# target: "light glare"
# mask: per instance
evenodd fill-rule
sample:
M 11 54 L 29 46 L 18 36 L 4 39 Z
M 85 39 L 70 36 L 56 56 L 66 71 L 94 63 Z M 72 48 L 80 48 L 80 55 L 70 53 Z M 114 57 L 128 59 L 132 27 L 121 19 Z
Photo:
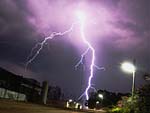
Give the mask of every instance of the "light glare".
M 136 71 L 134 70 L 136 70 L 134 65 L 132 63 L 128 62 L 125 62 L 121 64 L 121 69 L 125 71 L 125 72 L 132 73 Z
M 72 102 L 74 100 L 70 99 L 69 98 L 69 102 Z
M 99 104 L 99 101 L 96 101 L 96 104 Z
M 79 21 L 83 23 L 85 20 L 85 16 L 84 12 L 83 12 L 79 10 L 75 12 L 77 13 L 76 14 L 79 20 Z
M 102 94 L 98 94 L 98 97 L 102 99 L 103 99 L 103 95 Z

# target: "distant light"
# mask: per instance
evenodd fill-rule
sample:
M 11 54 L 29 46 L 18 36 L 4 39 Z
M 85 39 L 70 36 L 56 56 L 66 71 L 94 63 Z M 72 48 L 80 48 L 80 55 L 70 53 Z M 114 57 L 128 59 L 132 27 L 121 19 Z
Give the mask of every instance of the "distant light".
M 76 103 L 75 108 L 78 109 L 78 107 L 79 103 Z
M 99 104 L 99 101 L 96 101 L 96 104 Z
M 102 99 L 103 99 L 103 95 L 102 94 L 98 94 L 98 97 Z
M 82 105 L 80 105 L 80 109 L 82 109 Z
M 70 99 L 69 98 L 69 102 L 72 102 L 74 100 Z
M 67 101 L 66 107 L 69 108 L 69 103 Z
M 125 62 L 121 64 L 121 69 L 125 71 L 126 72 L 131 73 L 135 72 L 136 68 L 135 67 L 132 63 L 128 62 Z
M 85 109 L 89 109 L 87 105 L 85 108 Z

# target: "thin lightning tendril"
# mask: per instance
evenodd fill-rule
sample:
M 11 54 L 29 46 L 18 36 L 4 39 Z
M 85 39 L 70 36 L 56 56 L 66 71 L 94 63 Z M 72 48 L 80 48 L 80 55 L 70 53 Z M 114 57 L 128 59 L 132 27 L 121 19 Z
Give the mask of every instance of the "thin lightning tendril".
M 46 37 L 43 41 L 36 44 L 32 49 L 29 56 L 28 56 L 26 65 L 25 66 L 25 71 L 26 71 L 29 64 L 33 62 L 34 59 L 35 61 L 35 59 L 39 54 L 43 48 L 45 46 L 43 45 L 47 43 L 46 42 L 50 39 L 52 39 L 57 36 L 62 36 L 72 31 L 75 24 L 76 24 L 78 23 L 73 23 L 69 29 L 63 32 L 53 32 L 49 35 L 51 36 Z M 37 49 L 36 53 L 33 55 L 34 50 L 36 50 Z
M 89 49 L 89 48 L 85 50 L 85 51 L 81 56 L 81 58 L 77 64 L 75 65 L 75 69 L 77 69 L 77 66 L 78 68 L 80 64 L 83 64 L 83 60 L 84 56 L 88 53 Z

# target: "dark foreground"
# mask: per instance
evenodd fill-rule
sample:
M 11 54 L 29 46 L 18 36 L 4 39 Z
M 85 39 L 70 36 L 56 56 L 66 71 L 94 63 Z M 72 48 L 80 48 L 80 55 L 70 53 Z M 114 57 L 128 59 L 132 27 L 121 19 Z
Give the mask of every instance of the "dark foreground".
M 52 107 L 46 106 L 35 104 L 20 102 L 13 101 L 7 100 L 0 100 L 0 113 L 89 113 L 89 111 L 82 112 L 80 111 L 67 110 L 63 109 L 56 108 Z M 90 111 L 90 113 L 103 113 L 105 112 L 99 111 Z

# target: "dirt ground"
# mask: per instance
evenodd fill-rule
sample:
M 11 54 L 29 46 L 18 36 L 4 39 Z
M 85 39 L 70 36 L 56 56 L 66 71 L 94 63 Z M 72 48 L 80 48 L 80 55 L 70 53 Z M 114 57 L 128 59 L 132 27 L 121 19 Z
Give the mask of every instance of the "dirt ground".
M 1 100 L 0 98 L 0 113 L 81 113 L 76 111 L 64 110 L 60 109 L 46 106 L 35 104 L 27 103 L 23 102 L 19 102 L 8 100 Z M 84 113 L 83 111 L 82 113 Z

